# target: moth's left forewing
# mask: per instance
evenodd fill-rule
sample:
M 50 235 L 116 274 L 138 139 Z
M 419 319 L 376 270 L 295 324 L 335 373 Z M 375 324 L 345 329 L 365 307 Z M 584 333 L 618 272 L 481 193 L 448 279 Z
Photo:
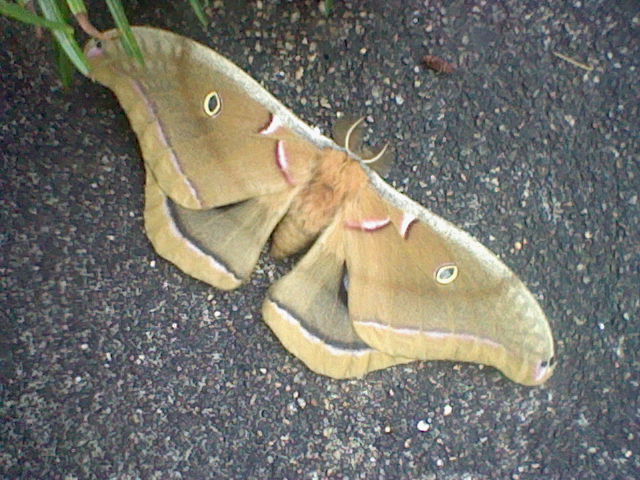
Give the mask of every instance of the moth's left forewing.
M 136 133 L 146 165 L 151 169 L 160 188 L 176 203 L 186 208 L 203 209 L 221 206 L 288 189 L 307 180 L 320 149 L 333 144 L 328 139 L 316 134 L 241 69 L 213 50 L 194 41 L 166 31 L 145 27 L 134 27 L 133 31 L 144 54 L 144 66 L 127 55 L 118 39 L 87 42 L 86 51 L 91 68 L 91 77 L 108 87 L 116 94 Z
M 474 362 L 495 366 L 515 382 L 532 385 L 542 383 L 551 375 L 553 358 L 553 341 L 548 322 L 537 301 L 520 280 L 496 256 L 466 233 L 392 189 L 374 173 L 370 172 L 371 186 L 358 197 L 377 195 L 386 206 L 390 222 L 384 225 L 380 207 L 373 209 L 379 213 L 366 214 L 358 221 L 369 220 L 379 228 L 351 228 L 353 214 L 359 210 L 357 202 L 345 208 L 345 254 L 349 279 L 349 311 L 356 333 L 367 343 L 376 349 L 390 354 L 422 359 L 445 359 Z M 372 205 L 372 200 L 365 200 L 362 205 Z
M 219 288 L 230 289 L 247 280 L 263 247 L 276 225 L 286 213 L 295 195 L 308 181 L 316 166 L 321 150 L 334 144 L 307 126 L 237 66 L 208 47 L 170 32 L 148 27 L 132 27 L 144 56 L 144 65 L 130 57 L 116 38 L 102 41 L 90 40 L 85 48 L 91 68 L 91 77 L 111 89 L 119 99 L 138 138 L 147 173 L 145 220 L 146 231 L 157 252 L 187 273 Z

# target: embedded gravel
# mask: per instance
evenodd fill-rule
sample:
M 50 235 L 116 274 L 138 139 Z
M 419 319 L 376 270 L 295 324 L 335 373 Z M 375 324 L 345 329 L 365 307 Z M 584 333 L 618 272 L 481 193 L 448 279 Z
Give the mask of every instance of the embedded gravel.
M 78 75 L 70 90 L 60 88 L 50 48 L 27 27 L 0 17 L 0 150 L 2 170 L 0 177 L 0 398 L 0 476 L 7 479 L 326 479 L 631 479 L 640 477 L 639 351 L 640 179 L 640 10 L 635 0 L 614 2 L 360 1 L 335 0 L 335 14 L 325 18 L 316 2 L 212 2 L 207 30 L 198 24 L 187 3 L 129 2 L 129 20 L 172 30 L 209 44 L 238 64 L 305 120 L 328 132 L 338 112 L 369 116 L 371 144 L 392 142 L 398 157 L 387 179 L 402 191 L 473 234 L 512 266 L 540 299 L 554 329 L 559 363 L 554 376 L 541 388 L 514 385 L 491 368 L 447 362 L 423 362 L 388 369 L 354 381 L 336 381 L 316 375 L 284 350 L 260 318 L 260 306 L 268 285 L 292 266 L 263 257 L 249 284 L 233 292 L 220 292 L 183 274 L 155 254 L 143 232 L 143 173 L 136 140 L 112 93 Z M 419 64 L 427 53 L 457 64 L 454 74 L 437 74 Z M 111 24 L 102 2 L 91 2 L 94 22 L 105 29 Z M 582 63 L 573 64 L 553 52 Z

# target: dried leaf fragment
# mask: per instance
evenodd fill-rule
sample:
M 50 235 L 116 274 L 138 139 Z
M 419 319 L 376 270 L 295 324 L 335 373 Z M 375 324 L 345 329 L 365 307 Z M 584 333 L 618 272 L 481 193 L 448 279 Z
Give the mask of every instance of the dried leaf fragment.
M 454 72 L 456 68 L 455 64 L 450 63 L 446 61 L 440 57 L 433 55 L 425 55 L 422 60 L 426 67 L 437 72 L 441 73 L 450 74 Z

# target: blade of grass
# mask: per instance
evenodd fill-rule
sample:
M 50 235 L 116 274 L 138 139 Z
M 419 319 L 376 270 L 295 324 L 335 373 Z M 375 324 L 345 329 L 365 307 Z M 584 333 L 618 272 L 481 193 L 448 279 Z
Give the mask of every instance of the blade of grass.
M 57 41 L 55 41 L 54 44 L 56 52 L 57 59 L 58 72 L 62 85 L 66 88 L 71 87 L 72 78 L 74 70 L 74 66 L 70 59 Z
M 73 28 L 69 25 L 63 22 L 48 20 L 50 19 L 40 17 L 29 10 L 17 4 L 8 2 L 4 0 L 0 0 L 0 14 L 4 15 L 29 24 L 41 26 L 53 30 L 58 30 L 70 35 L 73 34 Z
M 206 28 L 207 26 L 207 21 L 203 6 L 200 0 L 189 0 L 189 2 L 197 17 L 202 25 Z
M 63 20 L 64 21 L 68 24 L 70 24 L 71 14 L 71 12 L 68 5 L 62 0 L 55 0 L 55 2 L 58 6 Z
M 66 0 L 68 6 L 71 12 L 74 16 L 83 13 L 87 13 L 87 10 L 83 0 Z
M 144 65 L 144 60 L 138 44 L 132 31 L 120 0 L 106 0 L 107 5 L 119 31 L 121 33 L 120 38 L 123 45 L 128 54 L 136 59 L 140 64 Z
M 325 0 L 324 4 L 325 8 L 325 16 L 330 16 L 333 12 L 333 0 Z
M 81 48 L 73 36 L 62 31 L 58 30 L 52 30 L 54 37 L 74 65 L 83 75 L 88 76 L 89 72 L 89 66 L 86 58 Z M 37 0 L 43 15 L 49 20 L 59 22 L 63 22 L 64 18 L 63 14 L 58 4 L 53 0 Z

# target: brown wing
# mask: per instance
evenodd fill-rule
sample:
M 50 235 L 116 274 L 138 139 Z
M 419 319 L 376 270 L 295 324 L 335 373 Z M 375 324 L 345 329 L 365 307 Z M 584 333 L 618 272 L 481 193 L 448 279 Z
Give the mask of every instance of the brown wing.
M 474 362 L 495 366 L 514 381 L 530 385 L 543 383 L 552 373 L 553 341 L 547 319 L 535 299 L 518 278 L 488 250 L 465 233 L 389 188 L 384 191 L 385 199 L 373 185 L 368 185 L 344 210 L 344 245 L 349 284 L 349 314 L 358 337 L 374 348 L 392 355 L 401 355 L 425 360 L 442 359 Z M 352 228 L 374 219 L 379 229 Z
M 256 90 L 261 89 L 248 75 L 212 50 L 194 41 L 162 30 L 136 27 L 134 31 L 146 61 L 143 67 L 126 54 L 117 38 L 99 43 L 91 40 L 85 49 L 90 61 L 92 77 L 115 92 L 137 134 L 144 158 L 161 188 L 173 201 L 187 208 L 207 208 L 239 202 L 255 196 L 274 193 L 304 182 L 319 150 L 308 141 L 302 140 L 261 102 L 255 98 Z
M 90 60 L 92 77 L 114 91 L 123 106 L 138 137 L 147 170 L 145 222 L 147 233 L 158 253 L 192 276 L 224 289 L 235 288 L 250 275 L 263 246 L 277 223 L 287 211 L 294 195 L 307 180 L 317 160 L 320 149 L 308 136 L 293 132 L 300 122 L 245 73 L 212 50 L 186 38 L 165 31 L 135 26 L 134 32 L 143 52 L 145 64 L 141 65 L 125 53 L 118 38 L 100 42 L 90 41 L 85 50 Z
M 371 371 L 412 360 L 400 356 L 393 356 L 375 350 L 361 340 L 352 327 L 347 309 L 344 246 L 344 231 L 337 223 L 326 230 L 292 271 L 272 286 L 263 305 L 264 319 L 286 348 L 300 359 L 313 371 L 336 378 L 359 377 Z
M 193 210 L 182 207 L 165 195 L 158 185 L 151 171 L 147 168 L 145 196 L 145 229 L 157 253 L 173 263 L 186 273 L 221 289 L 232 289 L 237 287 L 249 277 L 268 238 L 278 222 L 287 210 L 295 190 L 279 192 L 251 198 L 228 206 L 199 210 Z

